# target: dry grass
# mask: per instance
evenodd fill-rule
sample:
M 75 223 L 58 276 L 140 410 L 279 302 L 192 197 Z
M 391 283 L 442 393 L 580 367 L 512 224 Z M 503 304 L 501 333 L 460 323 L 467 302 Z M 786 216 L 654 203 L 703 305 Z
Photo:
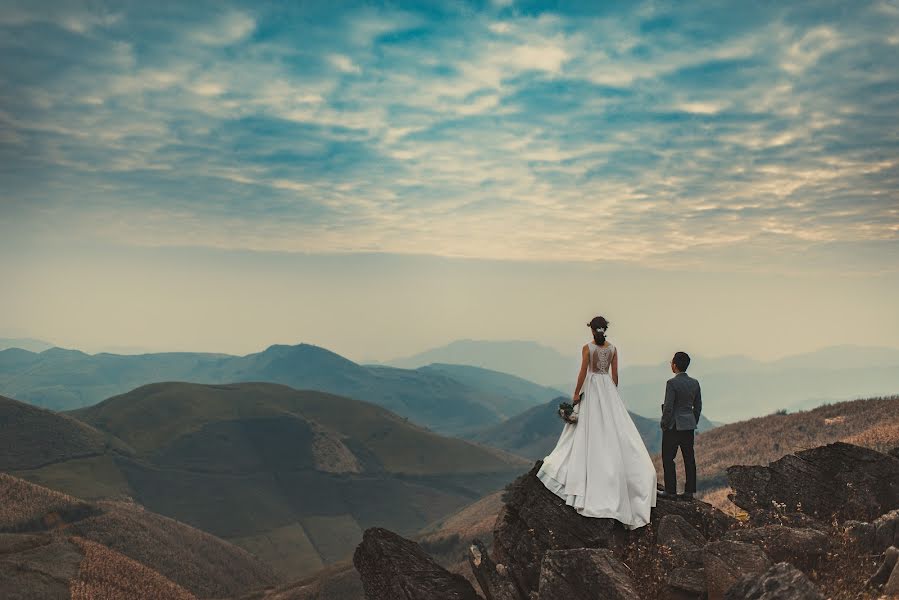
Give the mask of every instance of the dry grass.
M 0 531 L 7 532 L 34 531 L 57 528 L 64 525 L 70 515 L 84 516 L 94 512 L 91 505 L 73 497 L 25 481 L 0 472 Z
M 735 465 L 766 465 L 787 454 L 839 441 L 844 441 L 884 451 L 899 446 L 899 395 L 889 397 L 849 401 L 820 407 L 812 410 L 789 414 L 775 414 L 723 426 L 698 435 L 696 439 L 696 453 L 699 487 L 710 492 L 726 486 L 726 468 Z M 678 457 L 678 481 L 682 486 L 684 479 L 682 465 Z M 658 455 L 653 458 L 661 481 L 661 459 Z
M 196 596 L 151 569 L 104 546 L 82 538 L 72 537 L 71 541 L 83 551 L 84 555 L 77 578 L 70 582 L 70 591 L 72 600 L 131 600 L 137 598 L 145 600 L 196 600 Z
M 0 532 L 21 532 L 63 529 L 67 535 L 74 535 L 102 545 L 144 565 L 198 594 L 208 597 L 231 596 L 276 582 L 270 569 L 244 550 L 221 539 L 177 521 L 146 510 L 139 505 L 123 502 L 109 502 L 89 503 L 0 472 Z

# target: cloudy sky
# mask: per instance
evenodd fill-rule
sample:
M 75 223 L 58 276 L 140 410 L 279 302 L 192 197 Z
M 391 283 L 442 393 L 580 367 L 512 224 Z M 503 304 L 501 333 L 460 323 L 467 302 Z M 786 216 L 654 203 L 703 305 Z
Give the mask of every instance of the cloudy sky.
M 591 315 L 605 313 L 635 360 L 650 361 L 684 344 L 702 355 L 741 353 L 767 358 L 838 343 L 899 346 L 899 69 L 899 2 L 516 2 L 55 2 L 0 2 L 0 275 L 8 287 L 0 301 L 0 336 L 28 335 L 91 350 L 110 348 L 185 349 L 249 352 L 275 342 L 310 341 L 360 359 L 388 359 L 460 338 L 533 339 L 563 349 L 578 345 Z

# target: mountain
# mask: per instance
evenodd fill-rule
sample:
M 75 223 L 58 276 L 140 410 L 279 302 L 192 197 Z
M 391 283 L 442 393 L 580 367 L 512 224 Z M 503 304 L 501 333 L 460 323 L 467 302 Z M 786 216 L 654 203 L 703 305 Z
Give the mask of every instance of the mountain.
M 706 358 L 696 353 L 689 372 L 702 382 L 706 416 L 716 422 L 731 422 L 768 414 L 782 409 L 797 410 L 812 408 L 823 403 L 896 393 L 899 389 L 899 348 L 841 345 L 769 361 L 761 361 L 738 355 Z M 432 363 L 471 365 L 512 374 L 570 394 L 575 380 L 578 363 L 576 352 L 569 357 L 533 342 L 460 340 L 411 357 L 389 361 L 392 365 L 413 368 Z M 621 394 L 631 412 L 655 419 L 659 413 L 667 378 L 672 376 L 667 360 L 651 365 L 621 366 Z
M 547 403 L 533 407 L 503 422 L 466 435 L 467 439 L 502 449 L 533 460 L 542 459 L 555 447 L 564 423 L 555 415 L 560 402 L 571 401 L 565 397 L 559 397 Z M 658 419 L 653 419 L 630 413 L 633 420 L 650 453 L 658 452 L 661 445 L 661 431 Z M 713 426 L 703 415 L 700 420 L 700 431 L 711 430 Z
M 213 536 L 130 503 L 118 502 L 87 502 L 0 472 L 0 573 L 3 573 L 3 555 L 9 553 L 16 560 L 31 562 L 31 570 L 42 572 L 55 568 L 53 563 L 62 555 L 72 562 L 71 579 L 78 580 L 78 564 L 82 574 L 99 567 L 85 568 L 84 560 L 97 559 L 101 565 L 114 565 L 109 573 L 118 573 L 111 581 L 116 588 L 133 586 L 133 592 L 153 586 L 171 589 L 164 597 L 219 597 L 238 594 L 274 583 L 275 577 L 270 569 L 244 550 Z M 16 583 L 20 592 L 43 583 L 26 577 Z M 99 584 L 89 578 L 80 585 L 93 586 Z
M 544 404 L 548 399 L 561 395 L 560 390 L 536 384 L 531 381 L 505 373 L 472 366 L 434 363 L 417 369 L 419 371 L 429 373 L 440 373 L 495 398 L 492 405 L 506 419 L 535 406 Z
M 439 432 L 458 433 L 501 421 L 510 411 L 525 405 L 540 395 L 539 386 L 504 379 L 498 374 L 456 373 L 469 384 L 449 375 L 446 369 L 407 370 L 384 366 L 362 366 L 323 348 L 302 344 L 294 346 L 274 345 L 262 352 L 240 357 L 219 354 L 169 353 L 138 355 L 88 354 L 74 350 L 55 348 L 36 354 L 16 349 L 0 351 L 0 393 L 44 407 L 60 410 L 80 408 L 146 384 L 161 381 L 182 381 L 211 384 L 244 381 L 263 381 L 338 394 L 377 404 Z M 523 397 L 508 395 L 524 393 Z
M 0 350 L 15 348 L 26 350 L 32 352 L 41 352 L 55 346 L 51 343 L 40 340 L 29 338 L 0 338 Z
M 34 448 L 52 438 L 56 450 L 30 459 L 27 451 L 0 454 L 0 469 L 44 486 L 89 499 L 112 498 L 136 501 L 151 511 L 176 519 L 237 545 L 266 561 L 280 577 L 294 579 L 348 556 L 367 526 L 386 524 L 409 533 L 503 486 L 526 466 L 526 460 L 495 449 L 440 436 L 378 406 L 334 395 L 265 383 L 218 385 L 166 383 L 148 385 L 65 416 L 0 397 L 0 427 L 0 447 Z
M 441 364 L 469 365 L 506 373 L 547 386 L 554 386 L 560 382 L 572 381 L 576 378 L 579 365 L 579 355 L 566 356 L 551 348 L 532 341 L 509 341 L 460 340 L 411 356 L 388 361 L 386 364 L 397 367 L 412 369 L 436 363 Z

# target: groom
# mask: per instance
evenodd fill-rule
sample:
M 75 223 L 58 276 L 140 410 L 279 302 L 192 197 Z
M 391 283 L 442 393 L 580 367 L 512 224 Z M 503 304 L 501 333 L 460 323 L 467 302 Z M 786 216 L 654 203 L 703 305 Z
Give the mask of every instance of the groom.
M 686 373 L 690 363 L 690 356 L 684 352 L 676 352 L 671 362 L 671 369 L 676 375 L 667 381 L 665 399 L 662 408 L 661 427 L 663 431 L 661 452 L 664 472 L 664 491 L 659 491 L 660 496 L 673 498 L 677 496 L 675 457 L 679 447 L 683 459 L 686 477 L 684 499 L 692 499 L 696 491 L 696 468 L 694 452 L 694 432 L 699 421 L 702 406 L 700 384 Z

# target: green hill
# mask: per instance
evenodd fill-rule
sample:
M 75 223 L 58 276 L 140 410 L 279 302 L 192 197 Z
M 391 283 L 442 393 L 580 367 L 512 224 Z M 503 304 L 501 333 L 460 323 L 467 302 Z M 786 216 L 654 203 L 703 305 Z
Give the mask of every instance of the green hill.
M 76 417 L 86 428 L 112 440 L 102 452 L 90 455 L 57 453 L 56 462 L 34 468 L 18 463 L 14 475 L 81 497 L 129 497 L 157 513 L 169 516 L 232 542 L 259 556 L 281 575 L 292 579 L 348 556 L 368 526 L 382 526 L 409 533 L 506 484 L 528 464 L 522 459 L 498 450 L 435 434 L 375 405 L 333 395 L 265 383 L 218 385 L 164 383 L 145 386 L 66 416 L 45 412 L 44 430 L 53 429 L 52 417 L 60 427 L 69 427 Z M 0 419 L 22 411 L 22 403 L 0 398 Z M 16 433 L 17 439 L 40 435 L 37 429 L 27 427 Z
M 411 370 L 380 366 L 359 365 L 323 348 L 302 344 L 294 346 L 275 345 L 261 352 L 239 357 L 219 354 L 171 353 L 136 355 L 90 354 L 55 348 L 37 354 L 18 349 L 0 351 L 0 393 L 37 405 L 58 410 L 78 409 L 146 384 L 162 381 L 182 381 L 213 384 L 247 381 L 261 381 L 338 394 L 377 404 L 436 431 L 455 434 L 499 422 L 507 416 L 511 407 L 526 405 L 539 387 L 525 382 L 498 384 L 497 376 L 476 377 L 460 373 L 458 379 L 444 369 Z M 508 394 L 525 393 L 524 398 Z

